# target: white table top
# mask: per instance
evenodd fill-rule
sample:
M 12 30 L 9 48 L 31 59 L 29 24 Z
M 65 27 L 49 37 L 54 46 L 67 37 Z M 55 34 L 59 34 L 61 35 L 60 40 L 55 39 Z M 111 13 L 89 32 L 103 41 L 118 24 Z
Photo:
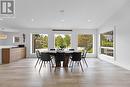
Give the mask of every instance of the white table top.
M 50 53 L 58 53 L 56 52 L 63 53 L 70 53 L 77 52 L 81 52 L 79 51 L 43 51 L 43 52 L 47 53 L 45 52 Z

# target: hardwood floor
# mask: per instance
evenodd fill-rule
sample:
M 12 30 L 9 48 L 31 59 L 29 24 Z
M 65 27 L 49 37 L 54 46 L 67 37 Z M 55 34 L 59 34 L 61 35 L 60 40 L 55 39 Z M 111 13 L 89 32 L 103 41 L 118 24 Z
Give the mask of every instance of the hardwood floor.
M 38 72 L 39 66 L 36 67 L 38 68 L 34 68 L 34 67 L 36 60 L 37 59 L 24 59 L 13 63 L 2 65 L 0 65 L 0 87 L 130 87 L 130 71 L 124 69 L 111 64 L 97 59 L 91 58 L 92 59 L 87 59 L 89 68 L 87 68 L 84 63 L 84 72 L 81 71 L 80 67 L 76 68 L 75 67 L 73 72 L 69 69 L 67 73 L 63 68 L 59 69 L 55 72 L 54 73 L 54 68 L 51 73 L 49 67 L 43 67 L 40 73 Z

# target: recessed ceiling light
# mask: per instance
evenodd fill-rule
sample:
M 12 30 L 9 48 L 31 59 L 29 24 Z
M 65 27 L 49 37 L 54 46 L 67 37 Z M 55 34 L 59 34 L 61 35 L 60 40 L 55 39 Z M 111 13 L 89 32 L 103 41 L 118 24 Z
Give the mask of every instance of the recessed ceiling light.
M 32 17 L 31 21 L 34 22 L 34 19 Z
M 62 19 L 61 22 L 62 22 L 66 21 Z
M 88 20 L 88 22 L 91 22 L 91 20 Z

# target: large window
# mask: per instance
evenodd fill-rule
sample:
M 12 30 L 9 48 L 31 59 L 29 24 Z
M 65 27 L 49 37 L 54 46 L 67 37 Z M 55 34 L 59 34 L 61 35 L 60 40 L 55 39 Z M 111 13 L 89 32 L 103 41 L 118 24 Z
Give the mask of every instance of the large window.
M 49 50 L 48 49 L 48 35 L 46 34 L 32 34 L 32 53 L 36 53 L 35 52 L 37 49 L 41 51 Z
M 89 53 L 93 53 L 93 35 L 91 34 L 79 34 L 78 37 L 78 49 L 79 51 L 86 50 L 88 54 Z
M 100 42 L 101 50 L 101 54 L 105 54 L 106 55 L 114 57 L 113 56 L 113 49 L 114 51 L 113 46 L 113 31 L 108 31 L 110 32 L 101 33 L 100 36 Z
M 66 49 L 67 48 L 71 48 L 71 35 L 69 34 L 55 34 L 55 48 L 62 48 Z

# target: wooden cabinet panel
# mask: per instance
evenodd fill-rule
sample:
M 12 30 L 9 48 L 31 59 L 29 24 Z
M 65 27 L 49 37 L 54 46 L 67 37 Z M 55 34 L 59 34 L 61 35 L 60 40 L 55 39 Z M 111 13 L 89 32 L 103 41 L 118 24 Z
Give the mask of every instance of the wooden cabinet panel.
M 8 48 L 4 48 L 6 49 L 2 49 L 2 63 L 9 63 L 10 62 L 9 57 L 10 59 L 10 55 L 9 52 L 10 54 L 10 49 Z
M 3 48 L 2 51 L 2 63 L 5 64 L 15 61 L 19 60 L 20 59 L 26 58 L 26 48 L 24 47 L 22 48 Z

